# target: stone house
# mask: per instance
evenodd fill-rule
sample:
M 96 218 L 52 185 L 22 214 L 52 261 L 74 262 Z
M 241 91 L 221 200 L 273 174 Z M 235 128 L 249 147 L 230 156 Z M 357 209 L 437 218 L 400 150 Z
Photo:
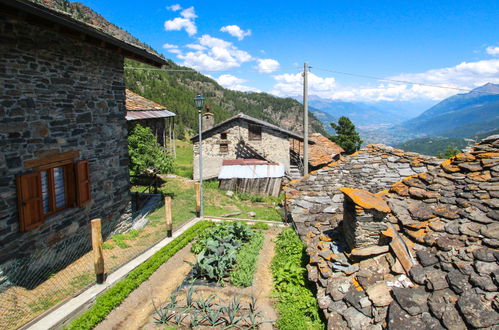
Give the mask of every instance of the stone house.
M 204 123 L 202 135 L 203 157 L 203 179 L 209 179 L 218 177 L 224 160 L 245 159 L 258 159 L 281 164 L 284 166 L 286 172 L 289 173 L 291 167 L 290 152 L 290 139 L 295 139 L 299 141 L 303 141 L 303 137 L 293 132 L 284 129 L 277 126 L 241 113 L 216 125 L 213 125 L 213 114 L 209 113 L 204 113 Z M 198 134 L 191 139 L 194 143 L 194 180 L 199 180 L 199 151 Z
M 156 140 L 163 148 L 164 152 L 173 155 L 175 154 L 174 131 L 174 125 L 175 113 L 169 111 L 163 106 L 141 96 L 127 89 L 126 90 L 126 117 L 129 133 L 138 124 L 144 127 L 148 127 L 156 138 Z
M 0 263 L 54 246 L 53 253 L 69 253 L 68 247 L 61 248 L 58 244 L 75 235 L 87 235 L 90 219 L 100 217 L 103 221 L 103 227 L 113 230 L 130 222 L 130 203 L 124 75 L 124 57 L 130 58 L 159 67 L 167 63 L 161 56 L 112 24 L 94 25 L 96 14 L 78 4 L 68 3 L 69 11 L 59 10 L 55 1 L 0 0 L 0 11 L 0 119 Z M 57 262 L 57 255 L 52 255 L 52 262 Z M 2 273 L 8 276 L 3 264 Z

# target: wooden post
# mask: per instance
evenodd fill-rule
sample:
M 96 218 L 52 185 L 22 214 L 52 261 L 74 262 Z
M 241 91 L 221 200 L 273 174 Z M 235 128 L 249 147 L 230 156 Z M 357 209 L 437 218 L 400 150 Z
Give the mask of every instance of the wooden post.
M 172 237 L 173 226 L 172 219 L 171 199 L 171 197 L 169 196 L 165 196 L 164 202 L 165 214 L 165 218 L 167 230 L 167 237 Z
M 196 216 L 199 217 L 200 217 L 201 203 L 201 187 L 200 183 L 195 183 L 196 191 Z
M 97 284 L 102 284 L 104 281 L 104 269 L 105 271 L 104 263 L 104 259 L 102 246 L 101 223 L 101 219 L 92 219 L 91 222 L 92 246 L 94 253 L 94 264 L 96 279 Z

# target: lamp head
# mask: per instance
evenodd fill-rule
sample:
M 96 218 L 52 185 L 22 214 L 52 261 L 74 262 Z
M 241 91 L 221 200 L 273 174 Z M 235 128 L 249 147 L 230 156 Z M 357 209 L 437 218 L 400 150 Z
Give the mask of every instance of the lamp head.
M 197 109 L 202 109 L 204 101 L 204 97 L 202 95 L 198 95 L 194 98 Z

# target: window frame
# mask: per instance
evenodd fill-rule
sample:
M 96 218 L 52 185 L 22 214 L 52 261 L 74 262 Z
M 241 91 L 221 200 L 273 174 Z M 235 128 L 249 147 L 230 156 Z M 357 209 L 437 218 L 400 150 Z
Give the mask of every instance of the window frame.
M 228 146 L 230 144 L 226 143 L 220 143 L 219 145 L 220 149 L 219 150 L 220 154 L 225 154 L 229 153 Z M 224 148 L 226 150 L 221 150 Z
M 73 160 L 79 156 L 79 152 L 73 151 L 49 157 L 25 161 L 24 166 L 32 171 L 17 176 L 16 181 L 16 187 L 18 203 L 19 225 L 19 231 L 24 232 L 44 224 L 46 219 L 69 208 L 83 207 L 91 201 L 91 189 L 89 171 L 89 162 L 86 160 Z M 64 205 L 57 208 L 57 199 L 56 192 L 59 186 L 64 188 Z M 56 168 L 62 168 L 63 182 L 60 186 L 56 185 L 54 172 Z M 47 191 L 45 199 L 43 192 L 43 176 L 45 176 Z M 34 204 L 30 209 L 26 209 L 27 202 Z M 48 204 L 48 211 L 46 212 L 44 205 L 45 200 Z M 37 191 L 37 194 L 31 197 L 30 193 Z M 41 175 L 44 171 L 47 175 Z M 82 198 L 82 190 L 85 194 Z M 39 210 L 34 209 L 35 205 Z M 39 202 L 34 201 L 36 198 Z
M 248 126 L 248 140 L 251 141 L 261 141 L 262 139 L 262 125 L 250 124 Z

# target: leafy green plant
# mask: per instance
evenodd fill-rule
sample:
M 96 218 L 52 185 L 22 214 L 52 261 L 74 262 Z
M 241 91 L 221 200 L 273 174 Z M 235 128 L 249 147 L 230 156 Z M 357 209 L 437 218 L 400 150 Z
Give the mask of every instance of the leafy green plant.
M 131 175 L 138 175 L 143 173 L 148 169 L 154 169 L 159 171 L 162 173 L 173 173 L 174 165 L 172 158 L 166 155 L 149 128 L 143 127 L 138 123 L 132 130 L 128 138 L 128 148 L 130 161 L 129 165 Z
M 251 227 L 252 229 L 261 230 L 268 230 L 270 227 L 267 223 L 259 222 L 252 224 Z
M 70 323 L 65 329 L 92 329 L 100 322 L 133 291 L 137 287 L 151 276 L 153 272 L 185 246 L 195 237 L 204 231 L 209 229 L 214 224 L 208 221 L 203 221 L 194 225 L 157 252 L 153 256 L 130 272 L 127 276 L 99 297 L 96 300 L 92 307 Z
M 230 280 L 233 285 L 238 286 L 247 287 L 252 285 L 254 274 L 259 253 L 263 245 L 264 236 L 262 232 L 258 231 L 252 237 L 250 241 L 242 246 L 239 250 L 236 257 L 236 264 L 233 271 L 230 274 Z
M 324 329 L 324 325 L 314 293 L 306 278 L 306 274 L 304 252 L 304 245 L 292 228 L 286 228 L 277 236 L 275 249 L 276 254 L 272 261 L 271 267 L 274 284 L 274 295 L 277 299 L 276 308 L 280 316 L 275 325 L 280 329 Z

